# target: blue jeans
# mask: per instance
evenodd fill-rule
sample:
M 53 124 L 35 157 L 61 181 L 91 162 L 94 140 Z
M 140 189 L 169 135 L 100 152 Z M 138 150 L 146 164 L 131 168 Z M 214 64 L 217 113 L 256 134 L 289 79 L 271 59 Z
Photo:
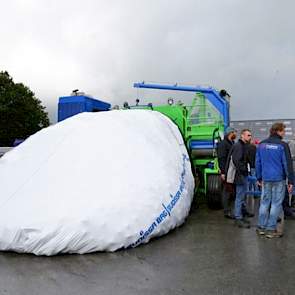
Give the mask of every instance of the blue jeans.
M 236 190 L 235 209 L 235 218 L 238 219 L 243 219 L 242 208 L 244 204 L 245 207 L 245 201 L 248 184 L 247 177 L 244 177 L 243 184 L 236 184 Z
M 263 229 L 272 230 L 276 230 L 277 220 L 282 211 L 282 204 L 285 194 L 286 182 L 284 179 L 283 181 L 271 182 L 263 182 L 262 193 L 260 203 L 258 223 L 258 226 Z
M 259 191 L 258 190 L 258 188 L 256 184 L 256 173 L 255 168 L 251 168 L 251 170 L 250 175 L 252 176 L 252 180 L 250 181 L 248 181 L 248 189 L 251 195 L 252 192 L 254 197 L 255 193 L 255 192 Z M 254 178 L 255 176 L 255 180 Z

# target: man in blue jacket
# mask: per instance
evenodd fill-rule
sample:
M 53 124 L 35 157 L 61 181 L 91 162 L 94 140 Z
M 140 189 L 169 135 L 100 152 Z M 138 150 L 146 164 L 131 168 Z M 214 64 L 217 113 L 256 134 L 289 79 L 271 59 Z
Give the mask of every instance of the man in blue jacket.
M 276 231 L 277 221 L 279 216 L 282 211 L 282 203 L 285 195 L 286 181 L 288 182 L 287 188 L 289 193 L 292 191 L 294 178 L 293 171 L 293 165 L 290 150 L 288 144 L 282 140 L 285 134 L 285 125 L 282 123 L 274 123 L 270 130 L 270 136 L 266 140 L 262 141 L 258 147 L 256 157 L 256 173 L 258 184 L 262 186 L 262 194 L 260 203 L 258 224 L 257 233 L 260 235 L 264 235 L 269 238 L 281 237 L 282 233 Z

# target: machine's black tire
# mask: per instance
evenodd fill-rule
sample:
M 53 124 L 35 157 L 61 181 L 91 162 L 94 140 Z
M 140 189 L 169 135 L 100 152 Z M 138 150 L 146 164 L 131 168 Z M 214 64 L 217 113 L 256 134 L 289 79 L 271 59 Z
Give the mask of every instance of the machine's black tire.
M 222 209 L 222 183 L 221 178 L 219 174 L 211 174 L 213 175 L 208 175 L 207 184 L 207 195 L 208 207 L 211 209 Z

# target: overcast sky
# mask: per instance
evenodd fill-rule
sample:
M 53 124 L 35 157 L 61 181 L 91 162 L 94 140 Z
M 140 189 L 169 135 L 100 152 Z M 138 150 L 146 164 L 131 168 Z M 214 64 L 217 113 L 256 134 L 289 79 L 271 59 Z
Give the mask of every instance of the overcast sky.
M 154 81 L 158 82 L 211 85 L 219 89 L 225 88 L 232 96 L 232 119 L 295 118 L 295 107 L 293 87 L 295 83 L 295 0 L 289 0 L 177 0 L 123 0 L 119 1 L 106 0 L 60 1 L 36 0 L 1 0 L 0 33 L 0 70 L 7 70 L 15 81 L 25 83 L 46 106 L 53 123 L 56 119 L 58 97 L 70 94 L 72 90 L 77 88 L 98 98 L 120 105 L 125 101 L 133 102 L 137 96 L 137 92 L 132 86 L 135 81 Z M 153 95 L 145 92 L 139 94 L 152 100 Z M 160 98 L 154 97 L 156 103 Z

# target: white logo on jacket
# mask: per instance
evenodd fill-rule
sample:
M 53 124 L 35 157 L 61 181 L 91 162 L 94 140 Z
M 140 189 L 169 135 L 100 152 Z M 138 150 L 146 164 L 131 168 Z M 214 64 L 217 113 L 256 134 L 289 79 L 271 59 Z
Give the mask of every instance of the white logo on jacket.
M 267 144 L 266 147 L 266 149 L 272 149 L 275 150 L 273 149 L 277 150 L 279 147 L 276 145 L 271 145 Z

